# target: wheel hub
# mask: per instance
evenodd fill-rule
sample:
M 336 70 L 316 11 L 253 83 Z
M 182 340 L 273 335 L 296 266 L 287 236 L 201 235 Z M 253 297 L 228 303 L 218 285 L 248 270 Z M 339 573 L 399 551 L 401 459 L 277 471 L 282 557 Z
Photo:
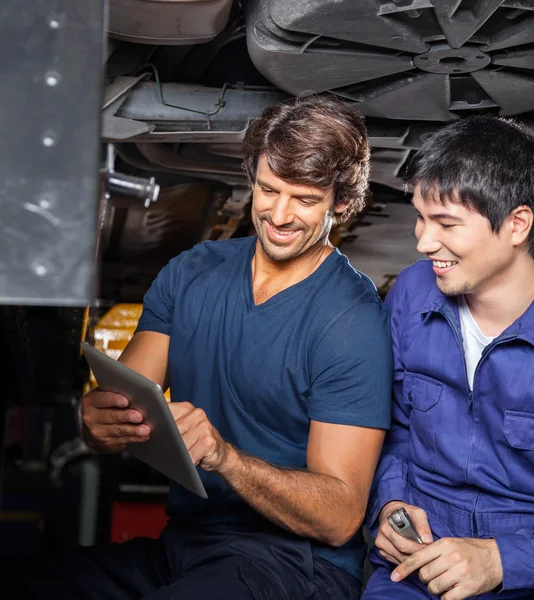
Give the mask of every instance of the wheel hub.
M 485 68 L 491 61 L 491 57 L 487 54 L 481 51 L 475 46 L 466 46 L 455 49 L 446 44 L 442 44 L 434 46 L 427 52 L 414 57 L 414 64 L 421 70 L 432 73 L 447 74 L 453 74 L 470 73 Z

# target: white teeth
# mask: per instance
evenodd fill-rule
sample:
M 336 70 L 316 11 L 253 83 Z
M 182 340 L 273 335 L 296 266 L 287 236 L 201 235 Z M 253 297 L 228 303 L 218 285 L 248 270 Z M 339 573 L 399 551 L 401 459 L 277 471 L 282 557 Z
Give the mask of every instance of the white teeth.
M 280 230 L 277 228 L 273 226 L 271 226 L 273 230 L 277 235 L 282 236 L 289 236 L 291 235 L 296 232 L 293 230 Z
M 452 266 L 457 264 L 457 262 L 455 261 L 441 261 L 433 260 L 433 265 L 438 268 L 447 268 L 452 267 Z

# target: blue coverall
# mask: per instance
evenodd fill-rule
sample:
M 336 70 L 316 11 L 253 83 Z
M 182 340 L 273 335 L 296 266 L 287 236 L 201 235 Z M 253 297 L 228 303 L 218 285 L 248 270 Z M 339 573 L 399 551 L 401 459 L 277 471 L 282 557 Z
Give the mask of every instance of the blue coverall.
M 495 538 L 500 552 L 504 575 L 502 590 L 497 596 L 491 591 L 478 598 L 534 599 L 534 304 L 484 350 L 474 376 L 473 391 L 469 389 L 456 299 L 441 293 L 436 284 L 431 262 L 425 259 L 402 271 L 386 300 L 390 311 L 394 353 L 394 401 L 392 430 L 388 435 L 372 489 L 367 522 L 376 535 L 378 514 L 384 505 L 393 500 L 401 500 L 426 510 L 435 539 L 443 537 Z M 370 558 L 375 569 L 363 598 L 369 600 L 434 598 L 414 574 L 401 583 L 390 582 L 391 565 L 373 549 Z

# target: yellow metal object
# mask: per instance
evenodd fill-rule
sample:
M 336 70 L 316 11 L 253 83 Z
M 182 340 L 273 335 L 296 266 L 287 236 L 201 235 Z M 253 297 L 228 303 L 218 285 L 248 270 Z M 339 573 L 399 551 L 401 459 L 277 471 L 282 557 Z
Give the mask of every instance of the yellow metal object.
M 117 360 L 124 349 L 133 336 L 142 312 L 142 304 L 117 304 L 102 317 L 95 326 L 93 333 L 95 348 Z
M 142 304 L 130 304 L 125 303 L 116 305 L 107 312 L 98 322 L 93 330 L 94 344 L 95 348 L 103 352 L 107 355 L 117 360 L 133 336 L 138 324 L 142 311 Z M 96 387 L 97 384 L 92 371 L 90 375 L 87 392 Z M 169 399 L 169 391 L 164 395 Z

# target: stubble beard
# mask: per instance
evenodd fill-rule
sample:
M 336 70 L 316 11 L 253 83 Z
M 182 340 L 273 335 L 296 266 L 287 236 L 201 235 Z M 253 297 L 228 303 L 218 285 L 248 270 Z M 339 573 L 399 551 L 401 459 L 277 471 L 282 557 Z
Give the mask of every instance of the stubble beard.
M 267 219 L 263 219 L 257 216 L 253 220 L 257 235 L 264 254 L 271 260 L 281 262 L 288 261 L 299 256 L 303 253 L 307 240 L 298 239 L 305 236 L 307 231 L 303 229 L 296 229 L 303 233 L 298 236 L 294 243 L 288 247 L 278 246 L 275 242 L 271 241 L 266 230 Z
M 301 227 L 296 230 L 302 232 L 298 237 L 294 246 L 286 247 L 279 246 L 270 240 L 268 234 L 264 229 L 266 220 L 256 216 L 257 222 L 253 220 L 261 247 L 265 255 L 273 261 L 286 262 L 299 257 L 313 250 L 318 244 L 321 245 L 327 240 L 332 226 L 332 220 L 324 224 L 323 228 L 314 241 L 309 236 L 310 232 L 310 228 L 306 227 Z
M 296 258 L 305 252 L 304 246 L 299 245 L 298 247 L 291 246 L 289 247 L 284 247 L 278 246 L 269 240 L 264 238 L 268 235 L 263 236 L 258 234 L 258 238 L 263 251 L 266 256 L 273 261 L 284 262 Z
M 437 285 L 441 292 L 447 296 L 452 297 L 466 294 L 470 290 L 472 286 L 469 282 L 463 282 L 456 285 L 457 286 L 451 285 L 448 286 L 442 278 L 437 277 L 436 280 Z

